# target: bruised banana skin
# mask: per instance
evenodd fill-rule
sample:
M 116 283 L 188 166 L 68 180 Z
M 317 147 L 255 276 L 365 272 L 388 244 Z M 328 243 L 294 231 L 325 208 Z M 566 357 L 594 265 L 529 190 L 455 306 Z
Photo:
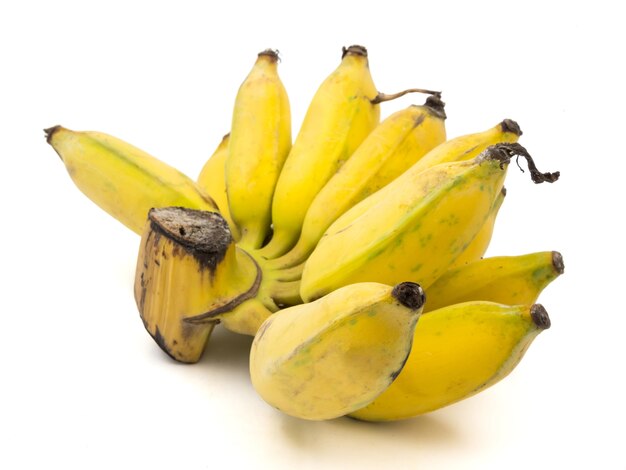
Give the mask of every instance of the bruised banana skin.
M 496 197 L 486 221 L 478 233 L 460 255 L 452 264 L 448 269 L 452 269 L 469 263 L 481 259 L 487 250 L 492 238 L 498 213 L 506 196 L 506 189 L 504 186 Z
M 301 233 L 297 243 L 287 254 L 269 263 L 271 267 L 285 268 L 293 266 L 305 260 L 326 230 L 338 217 L 364 198 L 377 191 L 402 173 L 431 150 L 446 140 L 444 104 L 438 96 L 430 96 L 425 104 L 420 106 L 412 105 L 393 114 L 379 124 L 366 138 L 353 154 L 317 194 L 305 216 Z
M 137 264 L 134 292 L 138 309 L 144 325 L 159 347 L 175 360 L 186 363 L 196 363 L 201 357 L 214 326 L 219 322 L 221 313 L 233 311 L 257 294 L 262 273 L 252 258 L 234 244 L 226 221 L 217 213 L 174 207 L 150 210 L 143 234 Z
M 291 148 L 291 117 L 288 95 L 277 73 L 278 54 L 270 49 L 260 53 L 252 69 L 238 90 L 234 107 L 229 148 L 229 155 L 226 161 L 226 181 L 228 200 L 232 217 L 241 231 L 240 246 L 248 250 L 259 249 L 270 232 L 272 200 L 279 175 Z
M 521 305 L 511 306 L 491 302 L 477 301 L 457 304 L 423 314 L 415 331 L 412 350 L 403 369 L 394 382 L 385 391 L 366 407 L 350 414 L 353 418 L 369 421 L 388 421 L 404 419 L 430 412 L 472 396 L 498 382 L 508 375 L 517 365 L 537 335 L 550 327 L 550 320 L 545 309 L 539 304 L 528 306 Z
M 231 232 L 235 241 L 239 240 L 240 236 L 239 230 L 233 221 L 229 209 L 226 191 L 225 170 L 225 166 L 228 155 L 228 147 L 230 139 L 230 134 L 226 134 L 214 152 L 204 165 L 197 178 L 196 182 L 200 189 L 206 193 L 211 195 L 218 207 L 220 213 L 228 223 Z
M 179 206 L 216 212 L 217 206 L 210 196 L 202 191 L 192 180 L 174 168 L 139 149 L 119 139 L 103 133 L 90 131 L 78 132 L 58 126 L 45 130 L 47 141 L 60 156 L 76 186 L 90 199 L 105 211 L 136 233 L 141 234 L 144 228 L 148 212 L 152 208 Z
M 514 120 L 506 119 L 494 127 L 482 132 L 460 136 L 449 140 L 437 146 L 392 182 L 373 194 L 364 199 L 340 216 L 334 223 L 337 228 L 346 227 L 368 210 L 373 206 L 386 199 L 400 186 L 405 185 L 417 180 L 420 173 L 438 164 L 472 160 L 489 147 L 500 143 L 515 143 L 522 134 L 520 127 Z
M 503 187 L 507 164 L 499 159 L 496 152 L 487 151 L 473 160 L 437 165 L 417 175 L 414 179 L 398 178 L 388 185 L 387 197 L 346 226 L 340 217 L 326 232 L 306 262 L 302 276 L 300 293 L 304 301 L 314 300 L 342 286 L 357 282 L 372 281 L 393 285 L 402 279 L 418 282 L 425 288 L 432 284 L 460 254 L 481 229 L 496 197 Z
M 564 264 L 562 255 L 556 251 L 545 251 L 516 256 L 503 256 L 486 258 L 449 270 L 427 289 L 428 301 L 424 311 L 430 311 L 463 302 L 478 300 L 495 302 L 512 305 L 517 304 L 529 305 L 535 303 L 540 294 L 547 286 L 564 272 Z
M 272 205 L 273 236 L 269 244 L 259 251 L 260 256 L 270 259 L 283 254 L 297 241 L 306 212 L 317 193 L 350 156 L 379 122 L 380 106 L 371 102 L 378 94 L 370 73 L 366 48 L 359 46 L 351 46 L 343 51 L 342 61 L 336 70 L 330 74 L 320 86 L 310 104 L 300 129 L 278 179 Z
M 295 417 L 312 420 L 321 420 L 339 417 L 363 407 L 386 389 L 402 368 L 410 351 L 414 330 L 424 302 L 423 291 L 419 285 L 412 283 L 402 283 L 394 287 L 373 283 L 361 283 L 344 287 L 315 302 L 285 309 L 275 314 L 263 323 L 252 344 L 250 355 L 250 373 L 253 386 L 266 402 L 283 412 Z

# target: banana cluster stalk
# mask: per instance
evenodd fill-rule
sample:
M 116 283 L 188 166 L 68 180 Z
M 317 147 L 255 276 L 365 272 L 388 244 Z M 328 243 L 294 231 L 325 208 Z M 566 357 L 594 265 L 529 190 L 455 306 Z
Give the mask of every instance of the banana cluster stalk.
M 230 311 L 256 295 L 260 281 L 261 273 L 253 259 L 235 245 L 225 220 L 217 213 L 175 207 L 150 210 L 143 234 L 137 265 L 134 290 L 136 303 L 146 329 L 162 349 L 173 358 L 182 362 L 193 363 L 200 359 L 212 330 L 220 320 L 219 314 Z
M 401 283 L 394 287 L 376 283 L 361 283 L 342 288 L 315 302 L 286 309 L 274 315 L 263 323 L 252 344 L 250 355 L 250 372 L 253 385 L 262 398 L 281 411 L 292 416 L 312 420 L 330 419 L 345 415 L 366 405 L 388 388 L 403 368 L 411 349 L 413 334 L 425 300 L 424 293 L 419 285 L 412 283 Z
M 354 45 L 343 49 L 340 65 L 319 85 L 292 146 L 290 102 L 278 72 L 278 53 L 268 49 L 259 53 L 236 94 L 230 129 L 194 181 L 162 161 L 117 138 L 98 132 L 77 132 L 58 126 L 45 130 L 47 140 L 61 158 L 76 186 L 100 207 L 141 236 L 133 293 L 143 324 L 158 346 L 177 362 L 198 362 L 216 325 L 253 337 L 249 368 L 253 387 L 268 404 L 291 416 L 313 421 L 348 416 L 361 420 L 388 421 L 420 415 L 460 401 L 498 382 L 514 369 L 538 334 L 551 326 L 547 311 L 536 301 L 543 290 L 564 272 L 563 256 L 554 250 L 514 256 L 485 257 L 506 193 L 504 186 L 508 166 L 513 158 L 525 158 L 534 183 L 557 181 L 559 173 L 541 173 L 519 139 L 523 132 L 515 121 L 507 118 L 487 130 L 447 139 L 444 106 L 440 93 L 416 88 L 389 95 L 376 91 L 365 47 Z M 381 103 L 414 92 L 430 94 L 423 105 L 410 105 L 380 120 Z

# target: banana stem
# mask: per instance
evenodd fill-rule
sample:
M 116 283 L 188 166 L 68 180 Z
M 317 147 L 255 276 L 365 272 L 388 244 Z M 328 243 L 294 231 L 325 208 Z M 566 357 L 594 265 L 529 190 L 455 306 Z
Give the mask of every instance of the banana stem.
M 300 279 L 302 275 L 304 267 L 306 261 L 304 261 L 297 265 L 287 268 L 272 270 L 274 276 L 276 280 L 281 281 L 295 281 Z
M 560 171 L 552 172 L 547 172 L 543 173 L 538 170 L 532 158 L 526 149 L 521 145 L 517 143 L 500 143 L 487 148 L 478 158 L 490 160 L 499 160 L 501 169 L 513 159 L 511 158 L 516 157 L 516 162 L 521 171 L 524 172 L 518 161 L 520 156 L 526 159 L 531 176 L 532 181 L 537 184 L 545 182 L 553 183 L 559 179 Z
M 379 92 L 377 96 L 369 101 L 375 105 L 384 102 L 394 100 L 405 95 L 409 93 L 422 93 L 436 96 L 441 97 L 442 92 L 416 88 L 412 88 L 397 93 L 391 94 L 387 94 Z

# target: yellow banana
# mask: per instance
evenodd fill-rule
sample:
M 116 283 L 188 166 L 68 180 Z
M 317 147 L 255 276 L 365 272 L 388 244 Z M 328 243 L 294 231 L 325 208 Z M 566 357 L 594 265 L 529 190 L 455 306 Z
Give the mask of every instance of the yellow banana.
M 293 266 L 305 260 L 328 227 L 342 214 L 352 206 L 389 183 L 432 149 L 446 140 L 444 104 L 439 97 L 430 96 L 424 106 L 412 106 L 391 115 L 371 132 L 350 158 L 319 192 L 311 204 L 304 219 L 301 234 L 296 245 L 288 253 L 267 264 L 271 267 L 284 268 Z
M 272 211 L 273 235 L 269 244 L 260 251 L 260 255 L 266 258 L 273 258 L 286 252 L 297 240 L 306 211 L 317 193 L 337 170 L 344 163 L 379 122 L 379 105 L 371 102 L 378 95 L 369 70 L 366 48 L 359 46 L 351 46 L 343 51 L 342 63 L 320 86 L 310 104 L 301 127 L 279 177 L 273 200 Z
M 212 330 L 222 312 L 229 312 L 257 294 L 261 277 L 260 271 L 254 260 L 234 244 L 226 221 L 217 213 L 174 207 L 150 210 L 142 238 L 137 264 L 134 293 L 139 312 L 147 330 L 161 348 L 173 358 L 181 362 L 192 363 L 199 360 Z
M 480 259 L 484 255 L 488 248 L 491 241 L 495 225 L 496 219 L 503 202 L 506 195 L 506 188 L 503 187 L 493 204 L 487 219 L 478 233 L 455 261 L 450 265 L 449 270 Z
M 210 194 L 217 205 L 220 213 L 228 223 L 230 229 L 234 239 L 239 241 L 240 235 L 239 230 L 233 221 L 229 209 L 226 191 L 225 170 L 225 165 L 228 154 L 228 147 L 230 139 L 230 134 L 226 134 L 212 155 L 203 167 L 197 178 L 197 184 L 205 193 Z
M 76 186 L 97 205 L 136 233 L 141 234 L 143 230 L 149 209 L 157 207 L 178 206 L 211 211 L 218 211 L 217 206 L 209 195 L 205 194 L 192 180 L 174 168 L 137 148 L 117 138 L 98 132 L 77 132 L 58 126 L 45 130 L 48 142 L 60 156 Z
M 372 281 L 393 284 L 402 280 L 418 281 L 425 289 L 442 275 L 480 230 L 488 215 L 497 194 L 501 191 L 508 163 L 513 155 L 524 156 L 531 168 L 531 175 L 536 182 L 557 180 L 558 174 L 542 174 L 538 172 L 526 150 L 518 144 L 499 144 L 489 148 L 473 160 L 442 164 L 429 168 L 412 179 L 401 177 L 389 184 L 386 198 L 346 226 L 341 217 L 329 228 L 305 263 L 300 290 L 302 299 L 308 302 L 351 283 Z
M 241 231 L 240 246 L 249 249 L 259 249 L 270 232 L 272 199 L 278 177 L 291 147 L 291 123 L 290 108 L 287 93 L 277 73 L 278 54 L 270 49 L 260 53 L 251 71 L 240 87 L 236 97 L 233 114 L 228 158 L 226 162 L 226 182 L 228 201 L 233 219 Z
M 489 302 L 468 302 L 450 306 L 423 314 L 415 331 L 412 350 L 403 369 L 394 382 L 377 398 L 367 406 L 351 414 L 354 418 L 371 421 L 388 421 L 408 418 L 432 411 L 467 398 L 496 383 L 508 375 L 517 365 L 532 342 L 540 332 L 550 327 L 550 320 L 545 309 L 539 304 L 528 306 L 519 305 L 511 306 Z
M 253 386 L 264 400 L 284 413 L 300 418 L 314 420 L 330 419 L 344 415 L 363 407 L 386 389 L 400 371 L 410 351 L 414 330 L 424 302 L 423 291 L 419 285 L 412 283 L 402 283 L 394 287 L 373 283 L 363 283 L 344 287 L 315 302 L 286 309 L 275 314 L 263 323 L 252 344 L 250 355 L 250 373 Z
M 428 301 L 424 311 L 430 311 L 458 303 L 477 300 L 489 301 L 507 304 L 522 304 L 529 305 L 535 302 L 542 291 L 545 287 L 564 272 L 564 266 L 563 259 L 560 253 L 555 251 L 546 251 L 517 256 L 503 256 L 486 258 L 449 270 L 427 289 Z
M 395 187 L 405 184 L 410 184 L 409 181 L 416 181 L 418 174 L 431 167 L 441 163 L 448 163 L 458 161 L 465 161 L 473 159 L 490 146 L 500 143 L 513 143 L 517 141 L 522 132 L 517 123 L 509 119 L 505 119 L 494 127 L 482 132 L 456 137 L 437 146 L 402 174 L 394 180 L 394 185 L 389 184 L 360 202 L 344 213 L 335 223 L 337 227 L 347 227 L 371 207 L 388 198 L 391 192 L 395 191 Z

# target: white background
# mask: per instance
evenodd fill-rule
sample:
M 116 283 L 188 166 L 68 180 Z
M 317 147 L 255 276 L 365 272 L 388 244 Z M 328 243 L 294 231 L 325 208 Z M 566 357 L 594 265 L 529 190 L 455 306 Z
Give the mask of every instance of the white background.
M 423 469 L 626 468 L 624 446 L 624 340 L 625 336 L 623 195 L 626 152 L 624 144 L 624 33 L 615 2 L 458 2 L 292 2 L 215 2 L 93 2 L 5 2 L 0 9 L 0 99 L 2 242 L 0 437 L 0 467 L 8 469 L 45 468 L 264 468 L 419 468 Z M 447 105 L 449 137 L 487 129 L 506 117 L 517 119 L 525 133 L 521 139 L 543 171 L 561 170 L 562 178 L 556 184 L 536 186 L 512 164 L 507 181 L 508 192 L 489 253 L 495 255 L 559 249 L 565 257 L 566 273 L 545 291 L 540 300 L 550 313 L 553 326 L 537 339 L 518 368 L 504 381 L 473 398 L 418 419 L 372 426 L 345 418 L 326 422 L 305 422 L 281 415 L 256 396 L 247 374 L 248 338 L 216 330 L 202 361 L 194 366 L 177 365 L 162 353 L 145 332 L 134 305 L 132 285 L 139 238 L 97 208 L 75 188 L 53 150 L 45 142 L 42 129 L 58 124 L 77 130 L 99 130 L 123 138 L 195 177 L 228 128 L 235 93 L 260 50 L 270 47 L 281 50 L 280 74 L 291 98 L 294 135 L 317 85 L 339 64 L 342 45 L 363 44 L 369 49 L 372 74 L 379 90 L 390 93 L 409 87 L 441 89 Z M 382 106 L 383 117 L 424 97 L 410 96 Z

